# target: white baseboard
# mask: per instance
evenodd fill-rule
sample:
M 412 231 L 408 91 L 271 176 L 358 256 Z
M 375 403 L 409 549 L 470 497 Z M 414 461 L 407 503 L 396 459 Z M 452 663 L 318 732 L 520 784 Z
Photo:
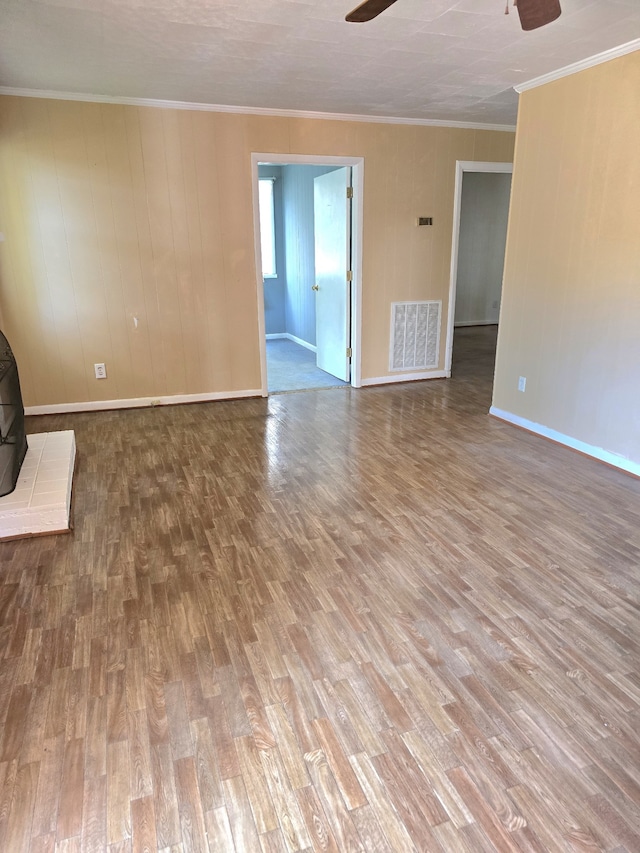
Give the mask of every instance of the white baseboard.
M 317 351 L 317 347 L 289 333 L 272 333 L 265 336 L 267 340 L 280 339 L 287 339 L 315 353 Z
M 293 342 L 315 353 L 317 351 L 317 347 L 291 334 L 287 333 L 286 337 Z
M 396 383 L 433 379 L 448 378 L 450 374 L 443 370 L 433 370 L 431 371 L 421 371 L 419 372 L 368 378 L 362 379 L 361 386 L 371 386 Z
M 219 401 L 262 396 L 262 389 L 221 392 L 213 392 L 198 394 L 187 394 L 125 399 L 77 402 L 25 407 L 25 416 L 108 410 L 148 407 L 212 401 Z
M 505 421 L 575 450 L 600 461 L 634 475 L 640 478 L 640 463 L 634 462 L 620 455 L 586 443 L 564 434 L 511 413 L 492 406 L 490 410 L 490 415 Z
M 464 327 L 479 326 L 494 325 L 498 325 L 498 319 L 494 320 L 482 320 L 460 321 L 454 321 L 454 327 Z

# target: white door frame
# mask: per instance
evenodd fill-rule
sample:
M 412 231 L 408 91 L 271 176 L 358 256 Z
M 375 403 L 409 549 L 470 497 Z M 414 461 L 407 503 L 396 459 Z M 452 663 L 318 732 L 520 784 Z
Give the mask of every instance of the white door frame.
M 461 211 L 463 177 L 465 172 L 490 173 L 513 173 L 513 163 L 501 162 L 457 161 L 456 166 L 454 200 L 452 242 L 448 307 L 448 319 L 445 358 L 445 369 L 447 378 L 451 377 L 456 289 Z
M 251 161 L 254 225 L 255 258 L 257 279 L 257 289 L 258 325 L 261 371 L 261 389 L 263 398 L 268 396 L 264 302 L 264 287 L 262 275 L 259 223 L 258 190 L 258 165 L 264 163 L 283 165 L 348 166 L 352 167 L 352 184 L 353 188 L 351 242 L 352 247 L 351 330 L 352 359 L 351 364 L 351 386 L 358 388 L 362 385 L 361 352 L 362 328 L 362 272 L 363 216 L 364 157 L 346 157 L 306 154 L 283 154 L 252 152 Z

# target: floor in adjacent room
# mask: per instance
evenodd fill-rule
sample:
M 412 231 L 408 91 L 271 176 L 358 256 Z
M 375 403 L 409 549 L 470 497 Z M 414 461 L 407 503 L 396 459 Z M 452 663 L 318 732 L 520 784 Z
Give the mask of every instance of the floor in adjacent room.
M 454 331 L 454 338 L 452 368 L 452 378 L 473 382 L 477 381 L 480 385 L 486 387 L 488 395 L 488 405 L 490 402 L 491 388 L 488 384 L 488 380 L 493 378 L 497 341 L 498 325 L 486 325 L 457 327 Z
M 74 429 L 78 447 L 73 534 L 0 543 L 0 851 L 328 851 L 640 851 L 640 481 L 488 416 L 492 375 L 489 353 L 474 357 L 471 331 L 456 335 L 454 378 L 331 393 L 311 392 L 229 402 L 30 418 L 29 431 Z
M 347 383 L 322 370 L 316 366 L 316 353 L 288 339 L 268 339 L 266 343 L 267 357 L 267 369 L 268 389 L 269 393 L 326 388 L 331 387 L 347 386 Z

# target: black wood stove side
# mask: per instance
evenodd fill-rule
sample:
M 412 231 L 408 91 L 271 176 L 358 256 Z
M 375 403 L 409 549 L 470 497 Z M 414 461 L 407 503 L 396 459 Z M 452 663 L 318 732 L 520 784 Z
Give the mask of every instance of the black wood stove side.
M 0 331 L 0 497 L 7 495 L 15 489 L 19 474 L 27 449 L 23 405 L 16 361 L 6 337 Z

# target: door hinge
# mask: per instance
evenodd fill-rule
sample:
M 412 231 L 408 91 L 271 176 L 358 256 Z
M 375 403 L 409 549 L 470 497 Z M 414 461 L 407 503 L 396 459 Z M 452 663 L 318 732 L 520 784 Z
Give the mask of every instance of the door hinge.
M 353 275 L 352 270 L 348 270 L 347 273 L 347 282 L 352 282 L 353 280 Z
M 352 199 L 353 197 L 353 187 L 347 187 L 347 199 Z
M 348 347 L 346 353 L 348 358 L 351 358 L 352 356 L 352 348 L 350 347 Z

